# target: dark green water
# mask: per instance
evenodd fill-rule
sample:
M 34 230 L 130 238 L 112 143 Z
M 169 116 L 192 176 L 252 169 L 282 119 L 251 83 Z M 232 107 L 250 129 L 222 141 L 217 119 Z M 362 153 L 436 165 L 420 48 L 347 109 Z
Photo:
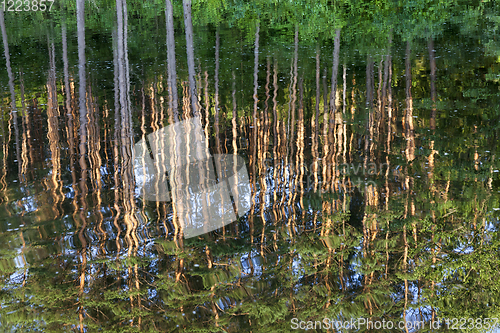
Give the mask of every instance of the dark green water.
M 129 0 L 125 12 L 122 0 L 85 2 L 85 20 L 78 23 L 75 4 L 65 0 L 55 4 L 51 12 L 4 12 L 2 33 L 5 50 L 0 60 L 1 109 L 0 132 L 0 332 L 288 332 L 321 322 L 315 331 L 495 331 L 500 314 L 499 153 L 497 144 L 500 128 L 500 2 L 417 1 L 408 3 L 300 1 L 292 3 L 192 1 L 193 46 L 187 46 L 182 2 L 173 3 L 174 44 L 168 41 L 164 2 L 141 3 Z M 145 201 L 134 174 L 132 144 L 166 126 L 199 114 L 210 154 L 237 154 L 245 160 L 250 186 L 250 210 L 236 221 L 201 236 L 186 238 L 173 202 Z M 354 321 L 394 322 L 394 328 L 359 325 L 345 329 L 327 328 L 327 320 Z

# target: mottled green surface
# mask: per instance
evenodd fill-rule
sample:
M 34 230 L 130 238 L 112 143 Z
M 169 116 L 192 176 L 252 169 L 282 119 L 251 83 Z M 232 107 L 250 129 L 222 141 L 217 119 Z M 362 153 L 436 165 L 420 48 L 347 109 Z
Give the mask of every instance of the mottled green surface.
M 137 193 L 129 157 L 131 143 L 174 121 L 169 105 L 165 8 L 164 1 L 128 1 L 127 33 L 128 76 L 120 83 L 116 56 L 116 2 L 97 0 L 85 3 L 86 100 L 81 98 L 75 3 L 57 0 L 50 13 L 4 12 L 10 64 L 0 57 L 1 111 L 0 142 L 0 331 L 10 332 L 182 332 L 291 332 L 293 318 L 304 321 L 361 318 L 390 321 L 425 321 L 424 332 L 439 318 L 480 318 L 469 331 L 487 331 L 484 318 L 500 318 L 499 157 L 498 146 L 500 111 L 500 3 L 496 1 L 250 1 L 192 0 L 196 92 L 211 153 L 236 153 L 245 159 L 252 186 L 252 209 L 244 217 L 220 230 L 195 238 L 183 239 L 171 202 L 145 202 Z M 180 119 L 191 117 L 188 71 L 182 1 L 173 3 Z M 62 26 L 67 28 L 68 76 L 64 71 Z M 363 326 L 351 331 L 370 331 Z M 123 92 L 125 104 L 116 97 Z M 338 73 L 331 86 L 336 64 Z

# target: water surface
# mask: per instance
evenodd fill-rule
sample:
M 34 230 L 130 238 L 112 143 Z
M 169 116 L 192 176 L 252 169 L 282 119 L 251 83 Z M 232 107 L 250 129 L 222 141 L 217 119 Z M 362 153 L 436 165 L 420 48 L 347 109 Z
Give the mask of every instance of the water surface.
M 116 4 L 85 2 L 85 16 L 72 4 L 62 2 L 49 13 L 4 12 L 2 28 L 4 55 L 0 61 L 2 93 L 0 129 L 0 326 L 2 331 L 159 332 L 291 332 L 295 317 L 297 321 L 350 320 L 354 318 L 407 323 L 408 331 L 444 331 L 444 318 L 475 318 L 462 327 L 474 331 L 489 331 L 500 312 L 498 216 L 500 212 L 498 141 L 500 112 L 500 58 L 498 2 L 480 2 L 465 10 L 460 3 L 418 2 L 393 7 L 383 2 L 378 8 L 304 4 L 272 5 L 267 2 L 225 4 L 223 8 L 213 2 L 193 2 L 193 44 L 187 43 L 182 4 L 175 3 L 170 27 L 164 1 L 147 5 L 116 0 Z M 134 177 L 133 144 L 164 127 L 195 116 L 200 117 L 210 154 L 238 154 L 246 162 L 251 192 L 250 210 L 235 222 L 203 235 L 186 239 L 173 202 L 145 201 Z M 352 331 L 371 331 L 365 327 L 354 327 Z

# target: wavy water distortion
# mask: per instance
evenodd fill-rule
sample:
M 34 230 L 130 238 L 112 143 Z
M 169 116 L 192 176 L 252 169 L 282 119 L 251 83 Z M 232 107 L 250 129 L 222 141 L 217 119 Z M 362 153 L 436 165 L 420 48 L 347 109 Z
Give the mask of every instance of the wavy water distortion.
M 394 322 L 394 331 L 445 331 L 465 317 L 465 332 L 495 332 L 494 318 L 500 318 L 500 288 L 496 275 L 499 265 L 500 164 L 498 146 L 500 110 L 499 1 L 415 1 L 411 2 L 289 1 L 101 1 L 59 1 L 45 11 L 10 11 L 0 11 L 3 50 L 1 59 L 0 178 L 0 332 L 287 332 L 309 327 L 311 331 L 343 331 L 317 322 Z M 385 331 L 364 325 L 350 331 Z

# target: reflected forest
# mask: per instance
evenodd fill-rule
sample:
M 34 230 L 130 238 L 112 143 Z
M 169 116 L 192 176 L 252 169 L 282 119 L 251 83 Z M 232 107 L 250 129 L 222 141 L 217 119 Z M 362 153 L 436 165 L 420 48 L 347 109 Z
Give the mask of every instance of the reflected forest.
M 497 140 L 500 134 L 500 0 L 374 0 L 146 0 L 3 1 L 0 14 L 3 54 L 0 58 L 0 265 L 0 332 L 306 332 L 483 332 L 500 331 L 500 171 Z M 384 327 L 360 322 L 384 323 Z

